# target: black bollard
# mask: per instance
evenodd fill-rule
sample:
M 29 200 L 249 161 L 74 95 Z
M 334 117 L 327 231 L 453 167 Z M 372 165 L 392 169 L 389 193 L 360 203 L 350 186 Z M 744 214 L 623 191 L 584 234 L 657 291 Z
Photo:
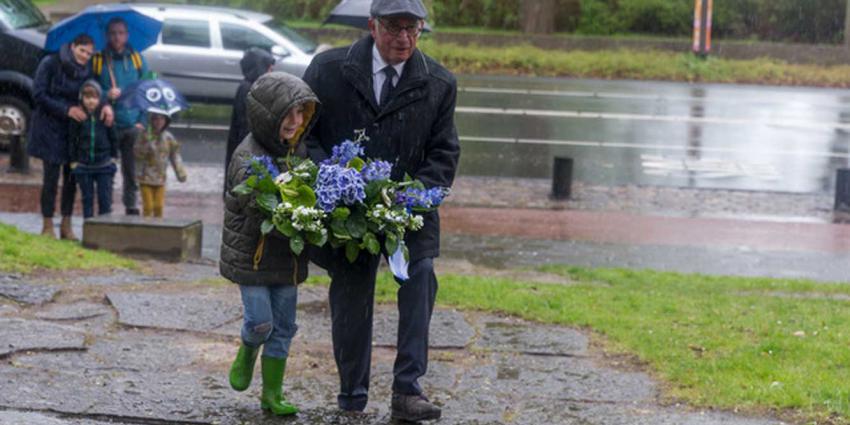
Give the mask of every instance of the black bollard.
M 850 213 L 850 169 L 838 169 L 837 174 L 834 210 L 840 212 L 845 212 Z
M 569 199 L 571 195 L 573 171 L 573 159 L 568 157 L 555 157 L 554 160 L 552 190 L 551 198 L 558 200 L 564 200 Z
M 29 159 L 23 139 L 23 137 L 19 134 L 14 134 L 10 136 L 10 144 L 9 148 L 10 152 L 10 167 L 9 171 L 12 172 L 25 174 L 29 172 Z

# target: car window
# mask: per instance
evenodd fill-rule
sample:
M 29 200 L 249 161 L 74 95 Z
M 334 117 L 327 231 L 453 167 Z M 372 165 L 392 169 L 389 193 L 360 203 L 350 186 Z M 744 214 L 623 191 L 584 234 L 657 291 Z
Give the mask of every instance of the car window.
M 12 29 L 19 29 L 40 26 L 46 23 L 46 20 L 39 10 L 28 1 L 24 0 L 0 0 L 0 20 L 7 26 Z
M 199 47 L 210 47 L 210 38 L 209 23 L 205 21 L 195 20 L 173 19 L 167 19 L 163 21 L 162 34 L 162 40 L 163 44 Z
M 304 36 L 285 24 L 281 21 L 270 21 L 263 24 L 267 27 L 271 29 L 290 41 L 304 52 L 309 54 L 314 53 L 317 47 L 316 43 Z
M 225 50 L 234 50 L 243 51 L 253 47 L 258 47 L 269 51 L 276 43 L 263 35 L 251 29 L 240 25 L 228 23 L 220 23 L 221 27 L 222 45 Z

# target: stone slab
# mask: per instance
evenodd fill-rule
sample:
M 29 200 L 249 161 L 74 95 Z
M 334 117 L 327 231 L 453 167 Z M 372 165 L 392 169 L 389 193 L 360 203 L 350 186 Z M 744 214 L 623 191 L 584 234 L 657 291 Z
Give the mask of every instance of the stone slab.
M 536 324 L 519 320 L 487 315 L 479 317 L 476 321 L 480 336 L 476 340 L 474 345 L 485 350 L 548 355 L 586 355 L 588 340 L 586 336 L 577 330 L 561 327 Z
M 467 346 L 475 335 L 475 331 L 462 314 L 455 310 L 435 309 L 432 315 L 429 339 L 429 346 L 436 349 L 443 348 L 461 349 Z M 382 305 L 375 308 L 374 318 L 373 339 L 376 346 L 395 347 L 397 339 L 398 319 L 398 313 L 396 305 Z
M 85 334 L 76 328 L 42 321 L 11 318 L 0 318 L 0 357 L 23 351 L 40 350 L 46 350 L 85 349 Z
M 0 425 L 108 425 L 126 425 L 125 423 L 112 421 L 106 422 L 89 419 L 65 418 L 56 417 L 37 412 L 33 412 L 0 410 Z
M 107 294 L 107 298 L 118 312 L 120 324 L 131 326 L 203 332 L 210 332 L 241 317 L 241 302 L 237 299 L 225 299 L 218 297 L 193 295 L 189 294 L 168 294 L 133 292 L 116 292 Z
M 59 293 L 59 289 L 55 286 L 38 284 L 32 284 L 24 282 L 0 282 L 0 296 L 25 304 L 32 304 L 37 305 L 47 303 L 53 300 L 55 296 Z
M 118 215 L 107 215 L 85 220 L 83 228 L 83 245 L 89 248 L 106 250 L 122 254 L 150 257 L 170 261 L 186 261 L 201 258 L 203 226 L 201 220 L 168 219 Z
M 84 320 L 111 313 L 109 307 L 102 304 L 98 304 L 85 302 L 71 304 L 53 304 L 42 310 L 35 312 L 35 317 L 45 320 Z

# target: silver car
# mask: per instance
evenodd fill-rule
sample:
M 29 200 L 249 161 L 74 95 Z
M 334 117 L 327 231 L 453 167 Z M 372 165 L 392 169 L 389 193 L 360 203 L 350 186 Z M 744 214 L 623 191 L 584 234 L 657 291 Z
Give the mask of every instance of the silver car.
M 278 59 L 273 69 L 290 73 L 300 77 L 319 48 L 316 44 L 267 14 L 228 8 L 184 5 L 133 3 L 133 8 L 163 21 L 163 28 L 157 43 L 143 52 L 150 68 L 175 85 L 180 92 L 190 100 L 205 102 L 226 103 L 232 102 L 239 82 L 243 79 L 239 63 L 244 51 L 251 47 L 259 47 L 270 51 Z

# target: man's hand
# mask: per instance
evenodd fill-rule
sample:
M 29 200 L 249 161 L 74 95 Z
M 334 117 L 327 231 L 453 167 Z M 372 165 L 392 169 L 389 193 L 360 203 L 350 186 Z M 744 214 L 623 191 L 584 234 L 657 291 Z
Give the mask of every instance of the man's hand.
M 70 165 L 70 169 L 73 170 L 78 166 L 78 162 L 71 162 Z
M 78 122 L 81 122 L 85 120 L 87 116 L 81 107 L 77 106 L 73 106 L 69 108 L 67 115 L 71 118 Z
M 114 120 L 114 111 L 110 105 L 105 105 L 102 109 L 100 118 L 104 123 L 108 127 L 112 127 Z
M 109 90 L 107 93 L 108 98 L 113 101 L 119 98 L 122 94 L 121 89 L 116 87 Z
M 177 174 L 178 181 L 182 183 L 187 181 L 187 174 L 184 172 Z
M 144 125 L 140 123 L 136 123 L 135 126 L 138 130 L 144 130 L 145 128 L 145 126 Z

